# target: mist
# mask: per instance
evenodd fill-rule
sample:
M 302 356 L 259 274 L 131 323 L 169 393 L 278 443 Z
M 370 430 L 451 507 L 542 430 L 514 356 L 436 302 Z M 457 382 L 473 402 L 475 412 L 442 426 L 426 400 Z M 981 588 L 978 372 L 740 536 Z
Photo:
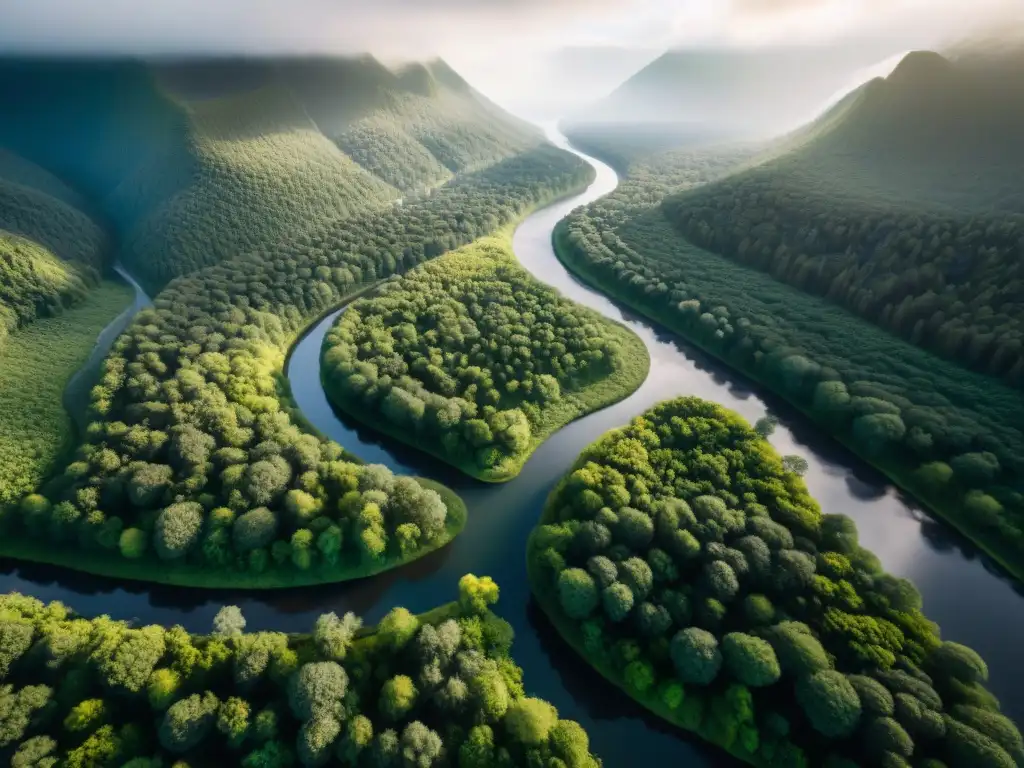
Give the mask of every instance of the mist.
M 603 97 L 666 49 L 709 49 L 747 50 L 766 47 L 863 47 L 872 51 L 873 61 L 857 61 L 848 75 L 910 48 L 937 47 L 975 28 L 1009 26 L 1004 20 L 1022 11 L 1018 0 L 976 0 L 969 8 L 959 0 L 488 0 L 377 0 L 371 3 L 348 0 L 156 0 L 141 5 L 133 0 L 0 0 L 0 48 L 4 53 L 128 55 L 238 54 L 255 55 L 371 53 L 388 62 L 441 56 L 488 96 L 519 114 L 542 119 L 567 114 Z

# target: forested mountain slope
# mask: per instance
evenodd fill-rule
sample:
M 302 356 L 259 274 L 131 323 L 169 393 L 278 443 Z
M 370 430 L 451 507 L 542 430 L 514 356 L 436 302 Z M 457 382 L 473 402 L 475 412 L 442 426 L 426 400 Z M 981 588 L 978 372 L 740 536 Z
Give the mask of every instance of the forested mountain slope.
M 1020 386 L 1024 381 L 1024 195 L 1019 181 L 1024 170 L 1024 83 L 1020 56 L 945 58 L 932 52 L 909 54 L 888 79 L 872 81 L 793 143 L 790 151 L 758 167 L 665 201 L 665 213 L 694 244 L 770 272 L 774 277 L 835 302 L 937 354 Z
M 27 160 L 11 153 L 0 150 L 0 345 L 10 333 L 41 316 L 52 316 L 82 299 L 95 283 L 108 247 L 107 237 L 99 226 L 77 206 L 85 204 L 75 193 L 46 171 Z
M 302 233 L 309 224 L 386 206 L 411 191 L 422 191 L 450 179 L 454 172 L 478 170 L 538 144 L 540 135 L 487 102 L 441 61 L 391 71 L 369 56 L 349 59 L 158 61 L 0 61 L 0 94 L 20 108 L 0 119 L 0 144 L 51 171 L 87 195 L 112 224 L 121 243 L 121 259 L 152 289 L 158 289 L 171 278 Z M 62 135 L 59 126 L 75 126 L 70 135 Z

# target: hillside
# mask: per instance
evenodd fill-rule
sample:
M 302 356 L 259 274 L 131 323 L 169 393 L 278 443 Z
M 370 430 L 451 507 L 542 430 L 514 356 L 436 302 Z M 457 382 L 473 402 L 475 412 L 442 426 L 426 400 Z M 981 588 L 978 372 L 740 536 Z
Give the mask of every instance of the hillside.
M 153 291 L 175 277 L 285 239 L 300 239 L 310 223 L 382 208 L 410 192 L 426 190 L 450 179 L 454 172 L 479 170 L 538 144 L 540 134 L 490 104 L 441 61 L 391 70 L 368 56 L 355 58 L 68 61 L 0 59 L 0 96 L 24 107 L 0 119 L 0 145 L 59 176 L 95 204 L 112 226 L 121 246 L 120 258 Z M 76 126 L 73 136 L 61 136 L 62 126 Z
M 87 426 L 75 448 L 67 419 L 50 418 L 45 456 L 24 437 L 25 417 L 39 423 L 60 411 L 56 345 L 67 341 L 58 323 L 49 325 L 56 340 L 34 344 L 15 395 L 4 390 L 2 414 L 19 427 L 0 448 L 0 477 L 15 479 L 0 485 L 0 515 L 6 522 L 3 555 L 61 564 L 104 575 L 200 586 L 283 587 L 363 577 L 399 566 L 446 545 L 465 525 L 465 505 L 444 487 L 354 463 L 341 447 L 306 432 L 282 383 L 286 351 L 310 321 L 371 285 L 512 223 L 536 206 L 580 188 L 591 178 L 589 167 L 479 96 L 441 61 L 391 70 L 367 57 L 343 60 L 81 62 L 83 96 L 74 92 L 80 71 L 64 62 L 0 61 L 0 96 L 29 96 L 25 108 L 0 116 L 0 146 L 49 172 L 86 198 L 118 246 L 116 254 L 154 293 L 153 307 L 142 312 L 112 346 L 86 412 Z M 318 510 L 338 510 L 341 497 L 353 488 L 379 489 L 388 517 L 333 526 Z M 385 129 L 423 162 L 394 185 L 384 179 L 394 146 L 376 140 Z M 341 150 L 358 128 L 369 139 L 357 158 Z M 191 534 L 166 549 L 165 524 Z M 32 375 L 47 375 L 48 392 L 31 386 Z M 77 368 L 71 352 L 89 354 L 76 343 L 62 361 Z M 114 161 L 109 155 L 122 139 L 125 152 Z M 216 496 L 219 512 L 205 505 Z M 50 470 L 63 457 L 63 472 Z
M 97 273 L 109 249 L 105 233 L 80 207 L 85 201 L 45 170 L 18 155 L 0 150 L 0 346 L 9 334 L 41 317 L 53 316 L 81 300 L 97 281 Z
M 751 50 L 714 49 L 670 50 L 634 75 L 604 99 L 570 118 L 572 124 L 630 123 L 635 124 L 657 124 L 683 135 L 711 134 L 721 138 L 762 138 L 780 133 L 808 119 L 843 90 L 856 83 L 856 73 L 882 60 L 886 53 L 868 45 L 830 49 L 810 47 L 781 47 Z
M 758 166 L 701 189 L 682 193 L 665 201 L 664 212 L 684 236 L 697 245 L 771 273 L 774 277 L 826 298 L 923 347 L 979 371 L 1001 377 L 1018 385 L 1024 383 L 1024 306 L 1022 302 L 1024 215 L 1024 192 L 1019 183 L 1024 167 L 1024 90 L 1017 56 L 946 58 L 931 52 L 910 53 L 888 78 L 872 81 L 790 142 L 789 151 Z

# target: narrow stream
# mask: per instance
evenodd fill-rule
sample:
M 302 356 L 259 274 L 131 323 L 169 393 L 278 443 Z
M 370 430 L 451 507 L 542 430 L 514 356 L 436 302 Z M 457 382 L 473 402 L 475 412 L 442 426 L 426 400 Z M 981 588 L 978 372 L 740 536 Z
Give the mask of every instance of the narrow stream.
M 453 487 L 467 502 L 470 520 L 463 534 L 448 547 L 404 568 L 354 583 L 276 592 L 217 592 L 145 585 L 123 585 L 58 569 L 0 561 L 0 591 L 17 590 L 46 600 L 61 599 L 82 613 L 207 630 L 219 606 L 230 602 L 243 608 L 250 629 L 307 630 L 321 612 L 353 610 L 372 623 L 397 604 L 419 612 L 455 596 L 458 577 L 468 572 L 494 576 L 502 590 L 498 611 L 516 628 L 515 657 L 523 668 L 528 692 L 554 702 L 562 716 L 579 720 L 591 735 L 593 749 L 610 768 L 638 765 L 732 765 L 728 759 L 660 723 L 594 674 L 562 643 L 532 602 L 526 578 L 525 545 L 549 491 L 588 443 L 660 401 L 680 395 L 694 395 L 718 402 L 753 421 L 769 412 L 781 420 L 772 441 L 782 454 L 800 454 L 808 460 L 807 484 L 826 512 L 846 513 L 857 521 L 863 543 L 877 553 L 888 571 L 914 580 L 923 595 L 926 613 L 943 627 L 943 637 L 976 647 L 990 665 L 992 687 L 1009 716 L 1024 721 L 1024 667 L 1018 663 L 1020 638 L 1024 637 L 1024 596 L 967 542 L 933 520 L 880 475 L 809 424 L 785 404 L 703 353 L 577 282 L 557 261 L 550 242 L 553 226 L 575 208 L 609 193 L 618 185 L 615 173 L 605 164 L 576 152 L 597 168 L 597 179 L 584 193 L 533 214 L 515 230 L 514 249 L 522 264 L 540 279 L 560 289 L 565 295 L 627 325 L 646 342 L 652 358 L 651 376 L 628 400 L 568 425 L 539 448 L 517 479 L 498 487 L 480 483 L 334 414 L 320 387 L 318 360 L 322 339 L 337 313 L 321 321 L 301 340 L 291 356 L 287 372 L 295 398 L 306 417 L 325 434 L 368 461 L 385 464 L 397 472 L 433 477 Z M 575 152 L 561 135 L 551 133 L 553 142 Z

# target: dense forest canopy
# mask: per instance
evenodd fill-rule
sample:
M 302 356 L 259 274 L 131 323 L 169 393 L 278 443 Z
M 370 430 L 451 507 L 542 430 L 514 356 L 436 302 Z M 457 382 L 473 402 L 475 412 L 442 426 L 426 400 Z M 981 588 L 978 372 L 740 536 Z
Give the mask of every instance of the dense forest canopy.
M 106 550 L 139 564 L 139 572 L 160 579 L 164 561 L 184 563 L 212 571 L 229 570 L 256 577 L 268 571 L 306 572 L 327 566 L 370 568 L 432 548 L 447 537 L 445 504 L 437 494 L 379 468 L 365 468 L 347 461 L 340 448 L 301 431 L 279 398 L 277 381 L 287 345 L 307 322 L 357 289 L 470 241 L 519 216 L 530 207 L 586 180 L 586 166 L 548 145 L 451 182 L 432 196 L 380 213 L 323 225 L 317 234 L 225 262 L 172 282 L 116 343 L 93 394 L 91 424 L 74 461 L 37 496 L 31 496 L 5 516 L 9 535 L 26 535 L 76 548 Z
M 441 546 L 465 521 L 458 500 L 377 467 L 368 467 L 295 424 L 280 379 L 284 353 L 299 331 L 320 313 L 367 286 L 496 230 L 524 212 L 587 181 L 589 168 L 480 97 L 440 61 L 395 73 L 368 57 L 358 59 L 147 64 L 139 61 L 0 61 L 0 92 L 22 101 L 13 115 L 0 117 L 0 144 L 67 180 L 105 216 L 121 246 L 120 259 L 150 287 L 167 286 L 116 342 L 93 394 L 86 435 L 64 471 L 34 495 L 21 480 L 3 488 L 4 527 L 31 551 L 66 560 L 151 579 L 243 582 L 299 582 L 368 574 Z M 408 180 L 422 191 L 395 204 L 404 193 L 377 175 L 392 151 L 388 142 L 365 141 L 359 158 L 348 157 L 338 146 L 349 125 L 378 118 L 402 131 L 403 141 L 428 153 L 435 165 Z M 371 122 L 359 129 L 375 137 Z M 55 126 L 75 127 L 68 137 Z
M 324 613 L 306 635 L 245 631 L 246 620 L 237 606 L 221 608 L 208 635 L 191 635 L 181 627 L 135 626 L 105 617 L 81 619 L 58 602 L 47 604 L 15 593 L 0 597 L 0 756 L 12 768 L 114 766 L 149 768 L 170 765 L 275 768 L 322 765 L 493 768 L 534 765 L 598 768 L 601 762 L 589 753 L 589 738 L 577 722 L 561 719 L 552 704 L 526 695 L 522 672 L 510 655 L 513 628 L 487 609 L 498 599 L 498 587 L 490 578 L 467 575 L 459 582 L 459 601 L 417 617 L 402 607 L 392 609 L 376 628 L 365 628 L 355 614 Z
M 348 308 L 325 338 L 322 354 L 324 383 L 333 401 L 360 418 L 386 428 L 475 475 L 494 480 L 511 478 L 542 440 L 574 418 L 628 394 L 641 384 L 648 368 L 648 355 L 639 339 L 620 326 L 559 296 L 558 292 L 535 279 L 518 264 L 505 239 L 491 237 L 427 263 Z
M 107 234 L 83 210 L 85 202 L 49 172 L 26 159 L 0 148 L 0 346 L 9 334 L 40 317 L 53 316 L 79 302 L 98 281 L 98 273 L 108 256 L 109 246 Z
M 931 766 L 1012 768 L 1024 761 L 1024 739 L 984 686 L 988 667 L 973 650 L 941 639 L 937 627 L 922 614 L 920 597 L 911 582 L 885 574 L 875 556 L 860 546 L 851 519 L 823 513 L 798 476 L 789 471 L 765 439 L 736 414 L 694 397 L 660 404 L 587 448 L 549 498 L 541 525 L 530 538 L 530 568 L 535 594 L 579 653 L 658 714 L 759 766 Z
M 811 128 L 792 150 L 762 165 L 696 191 L 683 193 L 666 201 L 665 213 L 682 233 L 695 244 L 764 271 L 807 292 L 817 294 L 937 354 L 1020 387 L 1024 382 L 1024 204 L 1019 181 L 1024 170 L 1024 87 L 1019 76 L 1021 55 L 995 59 L 950 61 L 935 53 L 911 53 L 887 79 L 872 81 Z
M 692 245 L 673 228 L 660 202 L 703 193 L 703 188 L 670 196 L 729 166 L 729 160 L 749 161 L 748 156 L 708 149 L 667 153 L 634 163 L 617 192 L 571 215 L 555 232 L 560 257 L 578 274 L 682 334 L 778 392 L 810 415 L 817 423 L 912 490 L 1018 573 L 1024 552 L 1024 409 L 1019 392 L 941 359 L 851 316 L 838 307 L 778 282 L 764 274 Z

